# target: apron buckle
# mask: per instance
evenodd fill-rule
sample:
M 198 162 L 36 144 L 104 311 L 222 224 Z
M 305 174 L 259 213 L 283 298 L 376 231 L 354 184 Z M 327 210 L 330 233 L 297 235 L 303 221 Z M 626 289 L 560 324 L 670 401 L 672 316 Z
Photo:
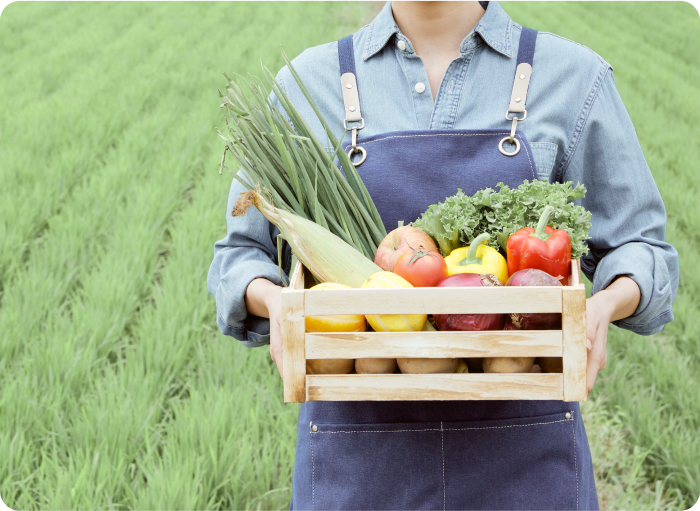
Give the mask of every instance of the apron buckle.
M 509 117 L 510 110 L 507 110 L 505 116 L 507 120 L 512 121 L 510 136 L 501 139 L 498 146 L 499 150 L 503 155 L 511 157 L 517 155 L 520 150 L 520 144 L 518 140 L 515 136 L 518 121 L 524 121 L 527 115 L 527 111 L 523 109 L 523 118 L 518 118 L 515 111 L 511 113 L 514 113 L 513 117 Z M 507 140 L 511 143 L 515 143 L 515 150 L 512 152 L 507 152 L 503 147 L 503 143 Z
M 360 127 L 351 127 L 351 147 L 348 151 L 348 156 L 353 166 L 357 167 L 361 165 L 366 159 L 367 155 L 366 151 L 363 147 L 357 146 L 357 134 L 358 130 L 364 128 L 364 118 L 361 119 L 362 123 Z M 358 152 L 360 152 L 362 155 L 361 159 L 357 162 L 352 161 L 352 155 Z M 347 120 L 345 120 L 344 123 L 346 131 L 348 129 Z

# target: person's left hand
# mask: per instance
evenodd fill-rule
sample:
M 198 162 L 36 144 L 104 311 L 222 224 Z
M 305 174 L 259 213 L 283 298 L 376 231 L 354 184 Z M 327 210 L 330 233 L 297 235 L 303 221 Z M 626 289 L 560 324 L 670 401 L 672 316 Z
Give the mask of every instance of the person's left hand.
M 588 350 L 587 365 L 587 389 L 590 393 L 595 383 L 598 372 L 604 369 L 607 363 L 607 339 L 608 327 L 610 320 L 610 316 L 603 302 L 601 292 L 586 300 L 586 322 L 587 338 L 586 342 Z

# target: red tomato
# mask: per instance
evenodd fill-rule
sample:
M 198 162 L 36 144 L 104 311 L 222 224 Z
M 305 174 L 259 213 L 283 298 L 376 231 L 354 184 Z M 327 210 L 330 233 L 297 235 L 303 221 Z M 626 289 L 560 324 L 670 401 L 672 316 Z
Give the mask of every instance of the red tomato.
M 394 268 L 394 273 L 402 277 L 415 287 L 434 287 L 442 280 L 447 277 L 447 266 L 445 260 L 439 253 L 437 248 L 425 250 L 421 245 L 418 250 L 413 249 L 399 258 Z

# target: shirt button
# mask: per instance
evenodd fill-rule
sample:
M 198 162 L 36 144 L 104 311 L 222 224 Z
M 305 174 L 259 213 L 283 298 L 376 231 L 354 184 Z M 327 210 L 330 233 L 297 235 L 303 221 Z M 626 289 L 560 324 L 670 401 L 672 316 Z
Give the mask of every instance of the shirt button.
M 425 91 L 425 87 L 424 83 L 420 82 L 419 82 L 415 85 L 415 89 L 417 93 L 422 93 Z
M 400 40 L 399 40 L 397 44 L 397 46 L 399 49 L 399 50 L 403 51 L 406 49 L 406 45 L 404 41 Z

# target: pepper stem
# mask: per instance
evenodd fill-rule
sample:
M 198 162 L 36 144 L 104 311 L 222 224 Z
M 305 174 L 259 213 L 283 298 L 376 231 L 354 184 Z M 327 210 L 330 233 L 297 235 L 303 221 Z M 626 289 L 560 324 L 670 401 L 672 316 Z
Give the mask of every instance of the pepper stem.
M 477 253 L 478 249 L 481 244 L 486 242 L 490 239 L 490 235 L 487 233 L 483 233 L 476 237 L 471 243 L 469 247 L 466 259 L 459 263 L 465 266 L 471 264 L 481 264 L 481 258 L 477 257 Z
M 536 231 L 530 234 L 531 237 L 535 237 L 545 242 L 551 236 L 544 231 L 546 227 L 550 217 L 554 210 L 554 207 L 548 204 L 544 209 L 539 219 Z

